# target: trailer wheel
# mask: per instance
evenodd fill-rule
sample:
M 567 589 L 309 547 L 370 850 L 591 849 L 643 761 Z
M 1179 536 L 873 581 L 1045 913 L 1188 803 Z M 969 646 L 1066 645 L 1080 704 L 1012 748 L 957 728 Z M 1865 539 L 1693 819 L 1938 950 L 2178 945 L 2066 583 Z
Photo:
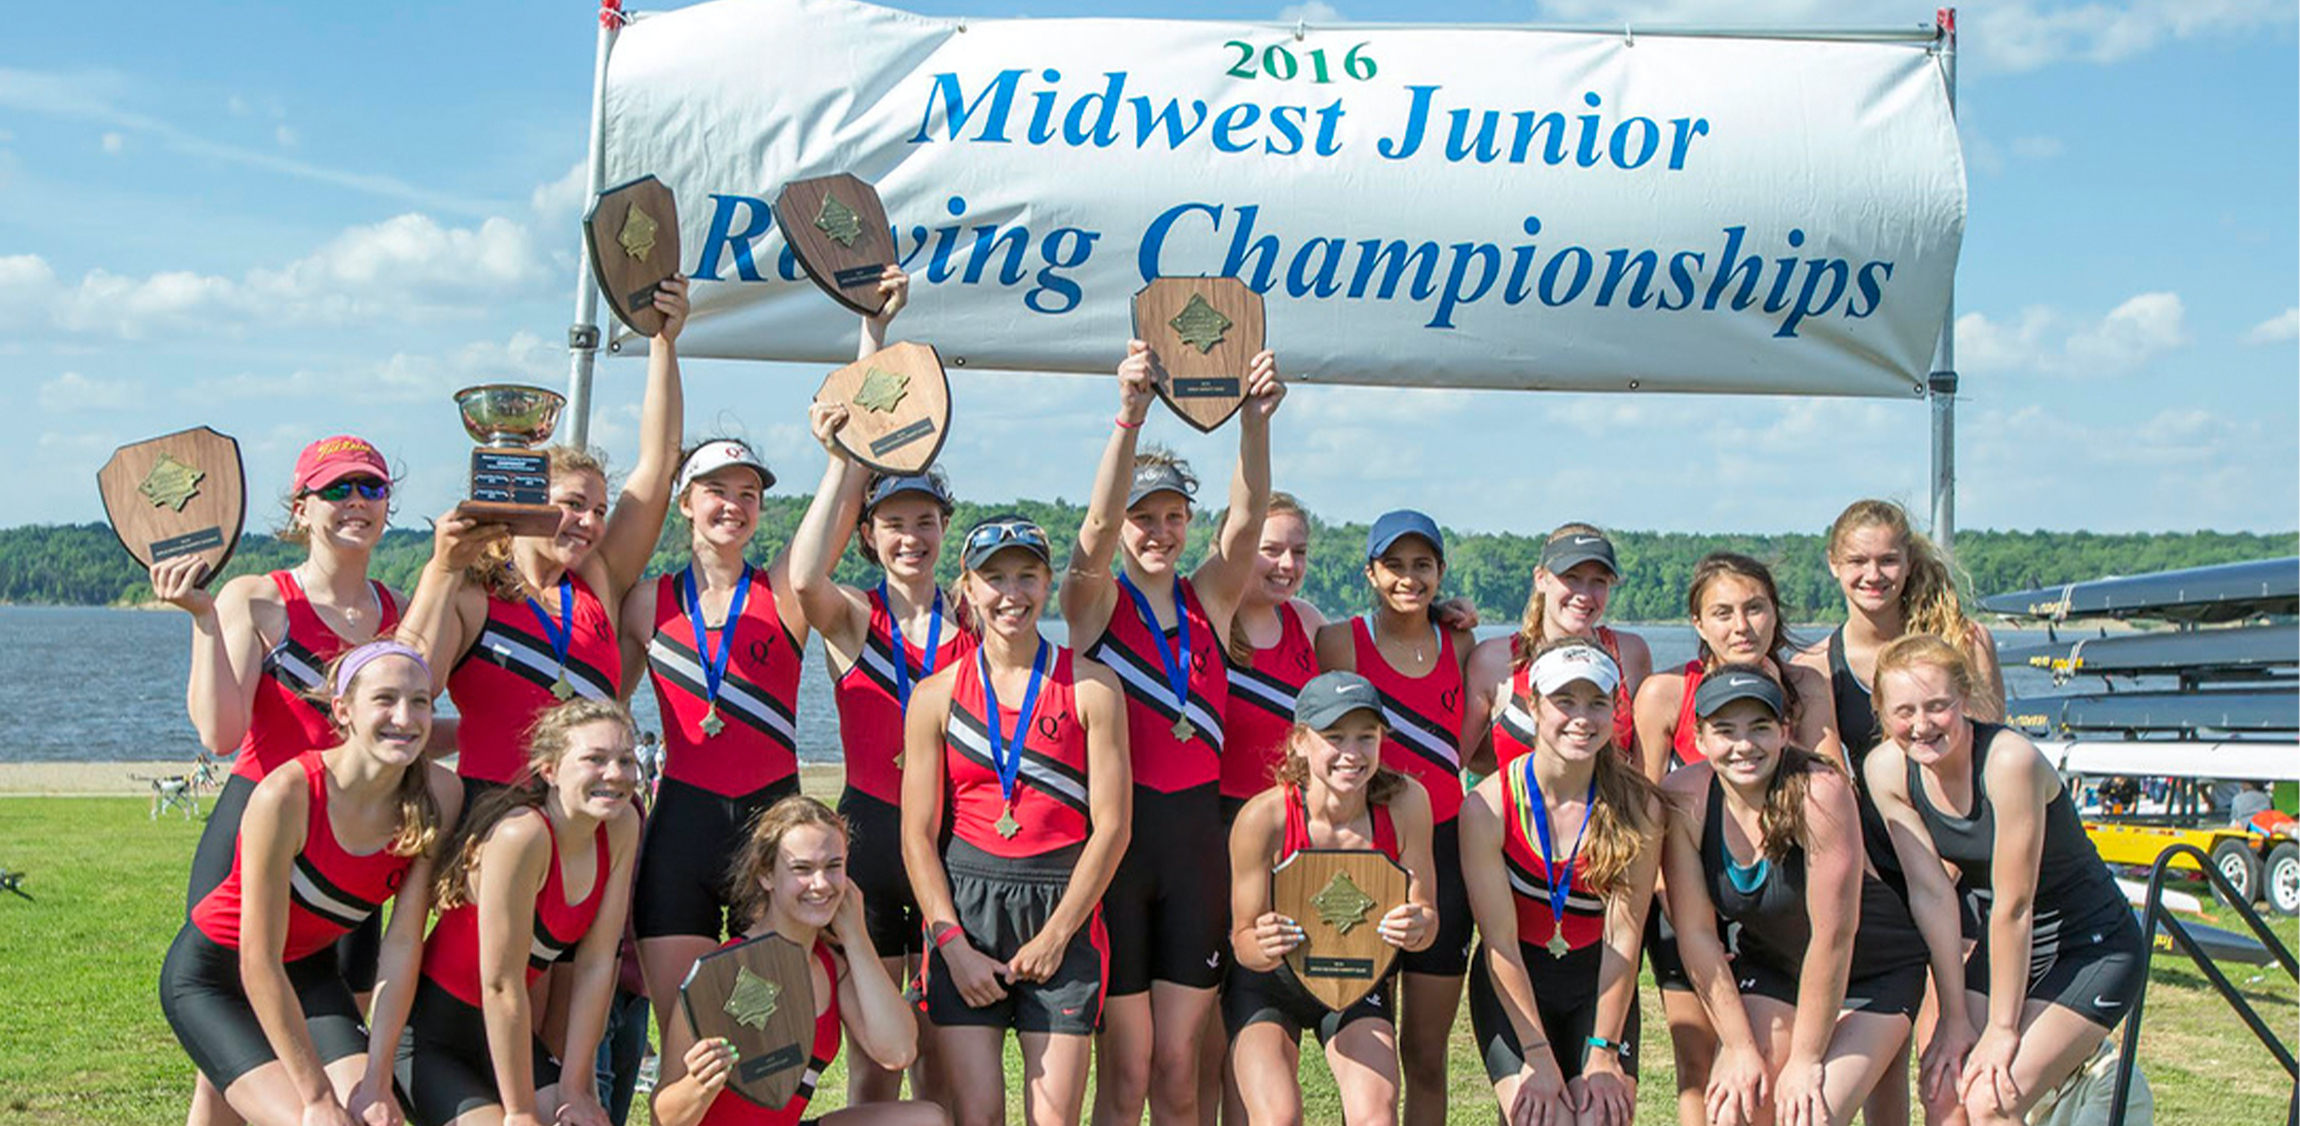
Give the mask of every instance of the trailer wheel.
M 2287 842 L 2276 845 L 2270 852 L 2265 866 L 2264 881 L 2265 897 L 2271 909 L 2277 914 L 2288 917 L 2300 915 L 2300 844 Z
M 2263 869 L 2262 862 L 2243 839 L 2227 838 L 2218 842 L 2210 852 L 2213 865 L 2234 889 L 2243 904 L 2247 906 L 2259 898 Z

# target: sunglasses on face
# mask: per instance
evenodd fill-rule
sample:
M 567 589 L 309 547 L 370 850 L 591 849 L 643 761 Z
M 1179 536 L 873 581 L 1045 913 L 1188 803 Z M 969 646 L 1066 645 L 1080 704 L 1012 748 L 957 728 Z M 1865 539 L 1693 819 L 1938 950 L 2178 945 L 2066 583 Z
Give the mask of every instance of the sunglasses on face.
M 339 503 L 349 499 L 356 492 L 361 498 L 371 501 L 383 500 L 389 497 L 392 488 L 388 482 L 363 477 L 342 479 L 306 493 L 326 501 Z
M 966 537 L 965 550 L 970 554 L 982 550 L 989 550 L 1011 546 L 1020 546 L 1044 551 L 1049 544 L 1043 530 L 1034 524 L 1023 520 L 1009 520 L 985 524 L 972 529 Z

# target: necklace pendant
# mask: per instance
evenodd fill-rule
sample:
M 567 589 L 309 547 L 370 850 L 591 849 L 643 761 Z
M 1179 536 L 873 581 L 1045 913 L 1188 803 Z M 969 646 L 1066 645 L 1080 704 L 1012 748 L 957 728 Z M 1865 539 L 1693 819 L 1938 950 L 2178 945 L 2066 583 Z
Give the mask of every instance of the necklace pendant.
M 1173 735 L 1178 741 L 1187 742 L 1192 740 L 1195 736 L 1195 728 L 1187 718 L 1176 720 L 1171 730 Z
M 576 693 L 563 667 L 559 670 L 557 677 L 550 690 L 555 698 L 561 701 L 570 700 Z
M 1022 825 L 1014 818 L 1012 807 L 1008 804 L 994 828 L 1003 838 L 1011 839 L 1019 833 Z
M 725 725 L 718 715 L 714 701 L 709 707 L 700 722 L 699 727 L 706 737 L 716 736 L 724 730 Z
M 1562 932 L 1562 922 L 1553 924 L 1553 932 L 1547 942 L 1546 947 L 1551 956 L 1555 959 L 1561 960 L 1567 956 L 1570 951 L 1570 947 Z

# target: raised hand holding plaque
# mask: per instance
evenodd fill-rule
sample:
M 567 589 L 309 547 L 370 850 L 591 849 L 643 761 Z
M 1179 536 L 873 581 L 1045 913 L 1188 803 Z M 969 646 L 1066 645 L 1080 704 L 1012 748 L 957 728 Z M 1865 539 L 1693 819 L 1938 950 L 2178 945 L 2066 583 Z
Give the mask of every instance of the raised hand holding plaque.
M 1379 936 L 1378 923 L 1389 910 L 1407 901 L 1409 876 L 1395 861 L 1379 851 L 1351 849 L 1302 849 L 1273 873 L 1272 893 L 1273 909 L 1298 921 L 1305 940 L 1285 957 L 1287 966 L 1306 990 L 1329 1009 L 1344 1010 L 1373 991 L 1387 974 L 1399 950 Z
M 790 182 L 782 189 L 774 204 L 775 220 L 801 266 L 818 287 L 842 305 L 868 318 L 880 315 L 887 299 L 877 290 L 885 267 L 896 262 L 892 233 L 881 200 L 872 185 L 847 173 Z
M 663 315 L 654 305 L 654 296 L 663 281 L 677 274 L 679 259 L 679 225 L 674 193 L 652 174 L 601 193 L 583 222 L 592 269 L 602 292 L 615 315 L 639 335 L 651 337 L 662 331 Z
M 908 342 L 892 345 L 831 373 L 817 391 L 816 403 L 841 402 L 848 406 L 848 422 L 835 433 L 835 441 L 852 459 L 881 473 L 901 476 L 921 473 L 934 461 L 947 435 L 950 412 L 948 379 L 937 352 L 927 344 Z
M 1134 337 L 1149 344 L 1157 371 L 1156 393 L 1184 420 L 1204 433 L 1216 429 L 1235 414 L 1246 398 L 1246 382 L 1254 357 L 1265 349 L 1264 299 L 1239 279 L 1230 277 L 1160 277 L 1136 294 L 1132 304 Z
M 244 524 L 246 494 L 242 462 L 236 440 L 206 427 L 198 427 L 119 447 L 98 473 L 99 490 L 112 528 L 124 548 L 147 569 L 157 562 L 186 555 L 201 555 L 208 564 L 199 585 L 205 587 L 220 572 L 233 553 Z

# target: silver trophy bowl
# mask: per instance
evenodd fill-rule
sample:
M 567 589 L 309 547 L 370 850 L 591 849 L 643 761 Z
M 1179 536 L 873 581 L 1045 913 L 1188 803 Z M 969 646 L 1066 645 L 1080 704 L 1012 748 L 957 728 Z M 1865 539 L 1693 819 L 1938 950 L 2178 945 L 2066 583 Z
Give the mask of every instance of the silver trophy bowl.
M 564 396 L 545 388 L 513 384 L 491 384 L 467 388 L 456 393 L 455 399 L 468 434 L 476 441 L 493 448 L 529 448 L 549 440 L 565 402 Z

